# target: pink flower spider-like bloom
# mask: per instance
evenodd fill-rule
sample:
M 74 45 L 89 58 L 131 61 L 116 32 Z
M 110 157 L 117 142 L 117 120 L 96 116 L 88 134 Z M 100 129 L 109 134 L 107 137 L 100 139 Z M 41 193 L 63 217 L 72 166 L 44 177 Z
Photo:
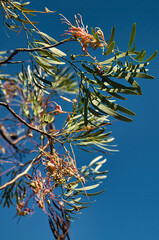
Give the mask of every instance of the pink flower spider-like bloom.
M 70 26 L 68 30 L 65 35 L 71 35 L 76 39 L 78 39 L 82 46 L 82 50 L 86 55 L 87 53 L 87 49 L 90 43 L 90 47 L 91 47 L 94 49 L 98 48 L 103 46 L 103 44 L 106 44 L 104 37 L 104 35 L 101 29 L 97 28 L 95 29 L 99 29 L 92 34 L 94 35 L 89 34 L 88 31 L 88 26 L 85 27 L 83 23 L 82 17 L 79 13 L 80 20 L 75 14 L 75 26 L 72 25 L 70 21 L 66 20 L 68 19 L 62 15 L 60 15 L 64 18 L 62 19 L 61 20 Z

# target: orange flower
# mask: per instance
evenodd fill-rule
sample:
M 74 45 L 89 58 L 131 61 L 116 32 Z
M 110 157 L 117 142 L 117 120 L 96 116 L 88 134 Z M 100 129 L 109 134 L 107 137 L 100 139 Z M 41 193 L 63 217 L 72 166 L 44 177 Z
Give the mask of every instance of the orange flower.
M 62 15 L 61 15 L 63 18 L 61 20 L 70 26 L 68 30 L 65 35 L 71 35 L 76 39 L 78 39 L 82 46 L 82 50 L 86 55 L 87 53 L 87 49 L 89 45 L 94 49 L 98 48 L 103 46 L 103 44 L 106 44 L 104 37 L 104 35 L 100 28 L 96 28 L 98 29 L 96 32 L 96 29 L 93 35 L 89 34 L 87 28 L 89 27 L 87 26 L 85 27 L 82 20 L 82 16 L 79 14 L 78 14 L 80 18 L 79 20 L 75 14 L 75 26 L 72 25 L 70 21 L 69 21 Z

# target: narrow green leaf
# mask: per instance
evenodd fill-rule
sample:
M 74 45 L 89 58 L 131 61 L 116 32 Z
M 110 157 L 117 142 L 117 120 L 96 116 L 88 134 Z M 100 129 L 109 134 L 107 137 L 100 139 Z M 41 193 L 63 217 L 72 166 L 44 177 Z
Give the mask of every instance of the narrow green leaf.
M 56 65 L 60 64 L 64 64 L 66 63 L 52 60 L 48 60 L 48 59 L 37 56 L 33 56 L 38 65 L 40 65 L 40 66 L 45 68 L 52 69 L 53 68 L 52 64 Z
M 104 88 L 104 91 L 110 92 L 108 93 L 114 97 L 119 98 L 117 99 L 127 100 L 127 99 L 112 91 L 108 91 L 111 89 L 109 88 L 102 82 L 97 78 L 94 76 L 94 77 L 101 88 L 103 90 Z M 111 80 L 107 77 L 104 76 L 104 78 L 102 76 L 102 81 L 103 79 L 108 83 L 113 86 L 112 84 L 117 84 L 117 83 Z
M 107 176 L 99 176 L 95 177 L 95 180 L 98 180 L 107 178 Z
M 100 113 L 93 109 L 89 106 L 88 107 L 89 110 L 94 116 L 99 117 L 102 115 Z
M 97 33 L 94 31 L 92 27 L 91 26 L 91 31 L 95 39 L 99 42 L 99 38 Z
M 91 204 L 95 202 L 95 200 L 91 202 L 83 203 L 85 202 L 83 202 L 78 201 L 77 203 L 75 199 L 74 202 L 82 205 L 86 205 Z
M 136 51 L 135 43 L 134 46 L 131 50 L 127 51 L 130 53 L 134 53 L 135 49 Z
M 93 173 L 97 173 L 98 171 L 102 166 L 102 164 L 98 164 L 94 170 L 93 169 Z
M 83 64 L 81 64 L 86 71 L 92 74 L 95 74 L 96 72 L 85 64 L 81 63 Z
M 113 57 L 106 60 L 102 62 L 99 63 L 101 64 L 106 64 L 111 63 L 119 59 L 129 55 L 130 56 L 137 55 L 133 52 L 132 54 L 129 50 L 128 52 L 124 52 L 120 54 L 117 54 Z
M 46 79 L 43 78 L 39 76 L 34 73 L 33 73 L 38 79 L 47 84 L 51 86 L 52 86 L 52 83 Z
M 113 42 L 115 34 L 115 26 L 113 26 L 113 27 L 109 41 L 109 45 Z
M 142 49 L 141 52 L 137 52 L 136 50 L 135 54 L 138 55 L 133 59 L 140 60 L 141 57 L 144 52 L 144 49 Z
M 158 52 L 157 49 L 148 59 L 143 62 L 148 62 L 154 59 L 156 56 Z
M 24 19 L 18 18 L 20 17 L 14 16 L 12 14 L 12 18 L 22 23 L 29 24 L 30 24 L 30 22 Z M 32 22 L 32 24 L 37 24 L 39 22 Z
M 146 51 L 144 51 L 141 56 L 139 60 L 141 63 L 143 61 L 146 55 Z
M 73 190 L 80 191 L 84 191 L 91 190 L 99 186 L 99 184 L 94 184 L 96 185 L 86 186 L 85 188 L 85 186 L 81 188 L 77 188 Z
M 102 191 L 95 193 L 87 193 L 87 197 L 88 196 L 95 196 L 100 194 L 104 192 L 106 190 L 102 190 Z M 81 193 L 82 195 L 86 195 L 85 193 Z
M 86 127 L 88 123 L 87 115 L 88 113 L 88 96 L 84 101 L 84 121 Z
M 97 157 L 91 161 L 89 165 L 88 164 L 89 167 L 93 165 L 103 157 L 104 156 L 99 156 Z
M 128 73 L 125 77 L 124 75 L 125 80 L 127 80 L 135 89 L 136 87 L 136 89 L 140 96 L 141 94 L 142 96 L 142 91 L 139 85 L 133 78 L 131 73 Z
M 12 5 L 17 9 L 22 11 L 23 12 L 29 13 L 36 12 L 38 11 L 34 10 L 33 10 L 22 7 L 23 6 L 25 5 L 21 5 L 21 7 L 18 2 L 12 2 Z
M 95 98 L 93 99 L 92 97 L 91 101 L 92 105 L 97 109 L 104 113 L 109 115 L 115 118 L 123 121 L 130 122 L 133 120 L 129 118 L 122 115 L 111 109 L 111 108 L 104 105 L 100 103 L 100 100 L 96 100 Z
M 54 54 L 57 56 L 62 57 L 67 55 L 62 51 L 56 48 L 57 47 L 52 47 L 50 48 L 51 45 L 40 41 L 38 42 L 36 42 L 45 47 L 48 47 L 48 49 L 45 49 L 48 51 L 49 50 Z
M 126 108 L 123 107 L 110 101 L 105 98 L 105 96 L 100 93 L 94 88 L 93 88 L 95 92 L 96 96 L 98 96 L 103 104 L 105 104 L 113 110 L 116 111 L 120 111 L 127 114 L 134 116 L 135 114 L 135 113 Z
M 133 43 L 135 38 L 136 30 L 136 23 L 134 23 L 132 29 L 129 42 L 128 50 L 129 50 Z
M 102 164 L 106 163 L 107 159 L 104 159 L 104 160 L 97 162 L 96 165 L 101 164 Z M 108 172 L 107 170 L 106 172 Z
M 91 26 L 91 31 L 93 35 L 95 34 L 94 30 Z
M 136 89 L 132 87 L 133 88 L 128 88 L 124 87 L 126 88 L 110 88 L 105 91 L 109 93 L 109 94 L 114 93 L 128 94 L 135 95 L 139 95 L 137 91 L 136 93 Z
M 135 73 L 134 72 L 133 77 L 140 78 L 153 79 L 154 79 L 156 78 L 151 75 L 145 73 L 139 72 L 140 73 Z
M 133 62 L 129 62 L 131 63 L 127 66 L 126 71 L 130 71 L 131 70 L 133 66 Z
M 56 41 L 56 40 L 45 33 L 41 32 L 37 32 L 39 35 L 47 38 L 51 41 L 55 43 L 58 43 L 58 41 Z
M 104 54 L 104 55 L 108 55 L 112 53 L 113 49 L 114 49 L 115 41 L 114 41 L 108 45 L 108 49 L 107 50 Z

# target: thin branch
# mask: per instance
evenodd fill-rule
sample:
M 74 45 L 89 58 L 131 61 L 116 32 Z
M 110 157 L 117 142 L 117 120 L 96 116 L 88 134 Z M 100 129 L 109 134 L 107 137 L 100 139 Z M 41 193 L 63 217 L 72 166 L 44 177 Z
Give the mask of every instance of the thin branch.
M 4 127 L 4 125 L 3 127 L 0 123 L 0 135 L 14 148 L 17 152 L 18 148 L 15 146 L 15 143 L 11 141 L 10 136 L 9 138 L 9 134 Z
M 20 178 L 26 175 L 33 165 L 33 164 L 37 159 L 41 157 L 41 153 L 40 155 L 33 159 L 29 165 L 23 172 L 19 174 L 14 178 L 10 181 L 5 183 L 4 185 L 0 186 L 0 190 L 1 190 L 14 183 Z
M 24 135 L 13 141 L 13 145 L 14 143 L 15 145 L 27 137 L 26 133 L 25 135 Z
M 46 132 L 43 131 L 37 128 L 36 128 L 29 124 L 17 114 L 16 114 L 12 108 L 10 108 L 10 107 L 7 103 L 3 102 L 0 102 L 0 105 L 3 106 L 9 110 L 15 118 L 16 118 L 21 122 L 24 124 L 29 128 L 42 134 L 50 138 L 52 138 L 57 139 L 55 140 L 62 144 L 58 139 L 51 135 Z
M 13 57 L 19 53 L 20 52 L 32 52 L 39 51 L 52 48 L 60 45 L 66 42 L 73 41 L 74 41 L 74 39 L 68 38 L 69 39 L 65 39 L 57 43 L 52 45 L 39 48 L 31 48 L 33 49 L 25 48 L 18 48 L 13 51 L 8 58 L 7 58 L 2 61 L 0 61 L 0 65 L 2 64 L 9 63 L 9 61 L 13 59 Z

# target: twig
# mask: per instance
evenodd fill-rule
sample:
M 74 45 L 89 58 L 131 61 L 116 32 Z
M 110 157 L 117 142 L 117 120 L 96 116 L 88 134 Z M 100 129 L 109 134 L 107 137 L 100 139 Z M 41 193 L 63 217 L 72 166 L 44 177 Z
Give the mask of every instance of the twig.
M 14 183 L 20 178 L 26 175 L 31 168 L 33 164 L 37 159 L 41 157 L 41 153 L 40 155 L 33 159 L 29 165 L 23 172 L 19 174 L 14 178 L 10 181 L 5 183 L 4 185 L 0 186 L 0 190 L 1 190 Z
M 9 110 L 15 118 L 16 118 L 21 122 L 27 126 L 29 128 L 42 134 L 50 138 L 53 138 L 60 143 L 61 143 L 60 141 L 53 136 L 49 134 L 48 133 L 41 130 L 37 128 L 36 128 L 29 124 L 17 114 L 16 114 L 12 108 L 10 108 L 10 107 L 7 103 L 3 102 L 0 102 L 0 105 L 3 106 Z
M 2 61 L 0 61 L 0 64 L 10 63 L 8 62 L 13 59 L 13 57 L 19 53 L 20 52 L 32 52 L 39 51 L 52 48 L 62 44 L 69 41 L 74 41 L 73 39 L 69 38 L 67 39 L 65 39 L 57 43 L 52 45 L 39 48 L 31 48 L 33 49 L 25 48 L 18 48 L 13 51 L 8 58 L 7 58 Z
M 26 134 L 13 141 L 13 145 L 14 143 L 15 145 L 21 141 L 22 140 L 26 138 L 28 136 Z
M 3 138 L 17 151 L 18 149 L 15 145 L 15 143 L 11 141 L 10 136 L 9 138 L 9 134 L 4 127 L 4 125 L 3 127 L 0 123 L 0 136 L 1 134 Z

